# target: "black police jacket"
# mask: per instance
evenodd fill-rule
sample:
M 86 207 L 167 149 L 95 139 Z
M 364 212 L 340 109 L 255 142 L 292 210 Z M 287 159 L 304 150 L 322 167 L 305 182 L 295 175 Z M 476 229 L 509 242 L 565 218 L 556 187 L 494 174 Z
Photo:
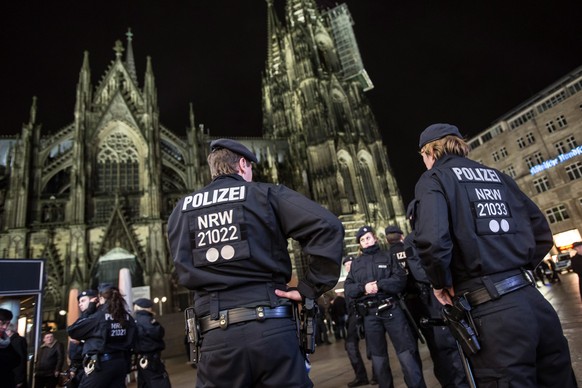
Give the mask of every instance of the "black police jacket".
M 345 295 L 354 300 L 378 299 L 395 296 L 404 290 L 407 280 L 407 274 L 397 261 L 387 252 L 380 249 L 377 244 L 372 247 L 366 248 L 361 256 L 352 261 L 351 268 L 344 283 Z M 373 281 L 377 281 L 378 289 L 378 293 L 374 294 L 366 295 L 365 289 L 365 285 Z
M 141 354 L 157 353 L 162 351 L 165 347 L 164 337 L 165 331 L 158 321 L 156 321 L 152 313 L 144 310 L 138 310 L 135 314 L 137 329 L 137 335 L 135 343 L 135 352 Z
M 452 286 L 474 278 L 519 268 L 534 269 L 549 251 L 553 243 L 551 231 L 544 216 L 537 206 L 524 194 L 510 177 L 498 171 L 466 158 L 454 155 L 446 155 L 436 161 L 431 169 L 423 173 L 415 188 L 415 196 L 418 201 L 415 220 L 415 244 L 428 276 L 434 287 L 438 289 Z
M 344 230 L 340 221 L 332 213 L 300 194 L 282 185 L 252 182 L 247 182 L 238 174 L 218 176 L 206 187 L 180 200 L 168 220 L 168 238 L 180 284 L 194 291 L 195 307 L 197 314 L 207 314 L 208 306 L 198 302 L 210 298 L 218 298 L 221 309 L 257 305 L 266 303 L 277 304 L 274 288 L 285 289 L 292 276 L 292 264 L 287 250 L 288 238 L 297 239 L 307 257 L 307 268 L 297 288 L 303 296 L 315 299 L 336 284 L 339 277 L 342 257 Z
M 133 348 L 136 329 L 136 325 L 131 316 L 127 315 L 127 319 L 123 325 L 119 322 L 115 321 L 108 312 L 108 303 L 99 307 L 95 313 L 85 318 L 78 319 L 77 321 L 67 328 L 68 335 L 72 338 L 78 340 L 84 340 L 83 355 L 90 354 L 114 353 L 119 351 L 130 352 Z

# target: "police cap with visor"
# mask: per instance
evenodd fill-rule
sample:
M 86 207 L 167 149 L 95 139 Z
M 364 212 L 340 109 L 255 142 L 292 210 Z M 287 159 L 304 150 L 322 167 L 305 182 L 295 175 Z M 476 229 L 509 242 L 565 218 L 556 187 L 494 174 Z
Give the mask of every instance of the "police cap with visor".
M 391 225 L 387 227 L 386 226 L 385 233 L 386 235 L 394 233 L 399 234 L 403 234 L 403 232 L 399 226 L 395 225 Z
M 218 139 L 211 142 L 210 147 L 212 152 L 216 150 L 223 149 L 227 149 L 237 154 L 254 163 L 258 163 L 256 156 L 246 147 L 242 144 L 236 141 L 230 139 L 226 139 L 222 138 L 223 139 Z
M 78 300 L 80 300 L 81 297 L 87 296 L 91 298 L 96 297 L 98 296 L 98 292 L 96 290 L 90 289 L 89 290 L 85 290 L 78 294 L 77 299 Z
M 419 147 L 421 150 L 423 146 L 431 142 L 442 138 L 446 136 L 452 135 L 461 138 L 463 137 L 456 126 L 444 123 L 436 123 L 438 124 L 433 124 L 428 127 L 421 133 L 419 141 Z
M 356 235 L 356 239 L 359 241 L 362 236 L 369 232 L 374 233 L 374 229 L 370 226 L 362 226 L 358 231 Z
M 144 298 L 139 298 L 132 303 L 135 305 L 136 305 L 141 308 L 151 308 L 153 307 L 153 303 L 150 299 Z

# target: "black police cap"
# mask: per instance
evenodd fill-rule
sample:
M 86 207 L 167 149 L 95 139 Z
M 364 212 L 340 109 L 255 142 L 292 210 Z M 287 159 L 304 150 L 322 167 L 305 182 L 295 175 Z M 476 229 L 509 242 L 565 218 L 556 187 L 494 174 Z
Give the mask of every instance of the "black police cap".
M 256 156 L 246 147 L 242 144 L 236 141 L 230 139 L 226 139 L 222 138 L 223 139 L 218 139 L 211 142 L 210 146 L 211 152 L 220 149 L 224 148 L 242 156 L 248 160 L 253 162 L 258 163 Z
M 437 140 L 449 135 L 458 136 L 456 137 L 463 138 L 459 131 L 457 127 L 449 124 L 443 123 L 436 123 L 438 124 L 433 124 L 428 127 L 421 133 L 419 141 L 419 148 L 421 148 L 426 144 L 433 141 Z
M 112 284 L 108 283 L 101 283 L 100 285 L 99 283 L 98 290 L 99 294 L 101 294 L 110 289 L 114 287 Z
M 396 225 L 391 225 L 387 227 L 386 226 L 385 233 L 387 235 L 393 233 L 403 234 L 403 231 Z
M 357 240 L 359 241 L 361 237 L 365 234 L 369 232 L 374 233 L 374 229 L 370 226 L 362 226 L 358 231 L 356 235 Z
M 79 301 L 81 297 L 87 296 L 91 298 L 96 297 L 98 296 L 98 292 L 96 290 L 90 289 L 89 290 L 85 290 L 78 294 L 77 300 L 78 299 Z
M 144 298 L 139 298 L 132 303 L 142 308 L 151 308 L 153 307 L 153 303 L 150 299 Z
M 576 241 L 578 242 L 574 242 L 573 245 L 574 248 L 580 246 L 582 246 L 582 241 Z

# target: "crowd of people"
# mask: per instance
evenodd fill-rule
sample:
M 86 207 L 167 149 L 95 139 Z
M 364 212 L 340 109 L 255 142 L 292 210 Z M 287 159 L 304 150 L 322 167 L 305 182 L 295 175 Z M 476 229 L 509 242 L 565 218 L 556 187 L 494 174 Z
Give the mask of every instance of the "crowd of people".
M 194 301 L 187 323 L 190 353 L 197 364 L 197 386 L 262 387 L 311 387 L 309 357 L 315 346 L 330 343 L 329 333 L 337 341 L 343 340 L 355 377 L 348 387 L 377 384 L 382 388 L 394 387 L 392 368 L 388 355 L 387 336 L 394 348 L 407 387 L 426 387 L 419 351 L 419 341 L 427 344 L 434 367 L 434 375 L 442 387 L 577 387 L 568 345 L 555 310 L 536 288 L 534 273 L 553 245 L 552 233 L 543 214 L 506 174 L 466 158 L 469 148 L 457 127 L 449 124 L 432 124 L 421 133 L 418 147 L 427 171 L 420 177 L 406 215 L 412 231 L 405 237 L 399 225 L 390 225 L 384 230 L 386 240 L 381 242 L 373 227 L 365 224 L 356 232 L 359 254 L 343 257 L 344 228 L 337 217 L 321 206 L 285 186 L 253 182 L 253 164 L 259 160 L 247 147 L 230 139 L 213 140 L 208 160 L 213 182 L 180 200 L 168 220 L 168 239 L 180 285 L 192 290 Z M 171 387 L 160 353 L 164 348 L 164 330 L 154 318 L 150 299 L 135 300 L 133 318 L 118 288 L 103 284 L 98 291 L 88 290 L 79 294 L 80 318 L 66 329 L 70 338 L 68 387 L 125 387 L 125 379 L 133 364 L 138 370 L 138 387 Z M 35 388 L 55 386 L 57 377 L 66 369 L 64 350 L 51 333 L 46 333 L 36 359 Z M 15 345 L 8 356 L 9 311 L 0 309 L 0 355 L 2 368 L 17 368 L 10 360 L 20 358 Z M 289 237 L 300 243 L 306 264 L 298 283 L 291 287 L 292 267 L 287 248 Z M 347 274 L 343 291 L 317 309 L 317 302 L 338 283 L 342 264 Z M 582 242 L 576 242 L 572 268 L 581 275 Z M 373 368 L 368 376 L 358 344 L 365 341 L 365 355 Z M 20 386 L 21 374 L 13 373 L 9 386 Z
M 170 388 L 171 384 L 160 354 L 165 347 L 163 326 L 155 319 L 153 312 L 153 303 L 150 299 L 140 298 L 133 302 L 133 316 L 118 288 L 105 283 L 96 290 L 85 290 L 78 295 L 78 305 L 81 313 L 79 318 L 66 329 L 70 337 L 67 355 L 63 343 L 57 341 L 53 332 L 45 332 L 42 336 L 42 343 L 36 355 L 34 365 L 34 388 L 51 388 L 58 387 L 79 388 L 114 388 L 126 387 L 126 377 L 132 371 L 137 371 L 137 388 Z M 27 370 L 28 347 L 24 338 L 18 335 L 11 321 L 13 317 L 11 310 L 0 309 L 0 358 L 1 364 L 0 378 L 0 388 L 28 388 Z

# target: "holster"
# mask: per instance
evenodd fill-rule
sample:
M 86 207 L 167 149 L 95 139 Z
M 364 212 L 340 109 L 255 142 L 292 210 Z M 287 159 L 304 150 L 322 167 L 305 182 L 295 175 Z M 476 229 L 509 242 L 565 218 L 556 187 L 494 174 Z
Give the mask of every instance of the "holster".
M 190 308 L 185 309 L 185 320 L 186 334 L 189 347 L 189 357 L 191 362 L 195 364 L 199 363 L 200 357 L 200 351 L 202 339 L 201 336 L 200 326 L 193 307 L 188 307 Z
M 471 308 L 464 296 L 455 298 L 452 305 L 444 305 L 442 311 L 443 319 L 448 326 L 454 338 L 458 341 L 466 355 L 472 355 L 477 353 L 480 349 L 478 338 L 470 312 Z
M 306 298 L 299 314 L 297 304 L 294 304 L 294 313 L 297 324 L 300 347 L 306 359 L 308 354 L 311 354 L 315 352 L 315 339 L 316 335 L 315 330 L 315 319 L 318 312 L 318 307 L 313 299 Z
M 100 362 L 98 354 L 91 354 L 93 355 L 86 354 L 83 360 L 83 364 L 85 375 L 89 375 L 96 370 L 99 371 L 101 368 Z

